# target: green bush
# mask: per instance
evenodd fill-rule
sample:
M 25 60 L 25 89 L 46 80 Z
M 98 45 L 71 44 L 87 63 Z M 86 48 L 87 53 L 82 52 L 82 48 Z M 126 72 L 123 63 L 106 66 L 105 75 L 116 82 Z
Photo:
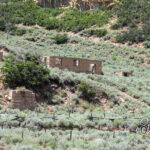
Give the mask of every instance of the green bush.
M 57 34 L 54 38 L 54 39 L 57 45 L 58 44 L 63 44 L 67 42 L 68 40 L 68 38 L 66 34 Z
M 105 11 L 97 10 L 90 12 L 92 11 L 80 11 L 76 9 L 70 9 L 70 11 L 69 9 L 62 18 L 60 22 L 60 24 L 59 28 L 64 30 L 67 31 L 78 32 L 90 27 L 94 25 L 101 26 L 107 23 L 109 19 L 110 13 L 110 11 L 106 10 Z
M 144 0 L 140 1 L 136 0 L 121 0 L 121 2 L 117 3 L 114 9 L 116 14 L 117 14 L 118 18 L 117 25 L 118 23 L 121 27 L 126 26 L 130 24 L 136 24 L 141 22 L 144 23 L 149 19 L 150 13 L 149 8 L 150 10 L 149 0 Z
M 150 41 L 147 41 L 143 42 L 144 47 L 146 48 L 150 48 Z
M 0 30 L 3 31 L 5 30 L 5 22 L 3 18 L 0 18 Z
M 129 41 L 131 43 L 136 43 L 143 42 L 147 40 L 149 40 L 150 30 L 150 25 L 144 25 L 142 29 L 136 28 L 130 28 L 128 31 L 124 31 L 120 33 L 116 36 L 116 41 L 120 43 L 124 43 Z
M 49 30 L 56 29 L 58 28 L 58 23 L 59 25 L 58 19 L 54 18 L 50 18 L 52 19 L 45 19 L 43 22 L 43 26 L 44 24 L 45 28 Z M 40 24 L 39 23 L 39 25 L 40 25 Z
M 46 84 L 48 81 L 49 74 L 49 70 L 42 65 L 41 65 L 40 61 L 40 57 L 38 56 L 33 55 L 29 54 L 25 54 L 24 60 L 18 60 L 15 56 L 11 55 L 5 60 L 4 64 L 1 69 L 3 76 L 3 83 L 7 84 L 10 87 L 14 87 L 12 88 L 23 86 L 29 89 L 31 89 L 38 92 L 38 90 L 40 90 L 42 85 Z
M 33 0 L 27 0 L 23 2 L 21 1 L 14 1 L 13 3 L 9 3 L 10 11 L 11 15 L 12 13 L 14 18 L 14 23 L 22 23 L 25 25 L 33 25 L 37 24 L 46 28 L 47 29 L 55 29 L 67 31 L 78 32 L 85 29 L 90 27 L 94 25 L 101 26 L 108 22 L 110 14 L 110 11 L 106 9 L 104 10 L 86 11 L 82 11 L 75 9 L 71 8 L 66 10 L 64 14 L 61 18 L 57 19 L 56 16 L 64 12 L 64 9 L 58 9 L 60 8 L 54 9 L 42 8 L 36 4 Z
M 150 31 L 149 17 L 150 15 L 150 7 L 149 0 L 137 1 L 139 0 L 121 0 L 121 2 L 117 3 L 114 9 L 115 10 L 115 14 L 119 17 L 118 18 L 117 22 L 113 25 L 112 24 L 111 29 L 117 29 L 126 26 L 128 26 L 128 31 L 120 33 L 122 34 L 117 35 L 116 40 L 117 42 L 124 43 L 129 41 L 131 43 L 129 44 L 136 43 L 137 43 L 145 41 L 149 39 Z M 142 23 L 142 27 L 140 28 L 138 28 L 138 24 L 141 23 Z
M 89 30 L 85 30 L 82 34 L 82 35 L 89 36 L 93 36 L 94 35 L 98 37 L 102 37 L 106 35 L 108 33 L 106 29 L 95 29 L 97 30 L 91 29 L 87 29 Z
M 86 83 L 87 82 L 82 82 L 77 86 L 78 88 L 78 89 L 81 93 L 81 97 L 82 97 L 89 101 L 94 98 L 96 94 L 96 90 L 94 88 L 90 87 L 91 86 Z
M 27 29 L 23 28 L 13 27 L 11 30 L 10 34 L 13 35 L 21 36 L 27 33 Z
M 110 28 L 114 30 L 116 30 L 120 28 L 122 26 L 120 24 L 116 23 L 112 25 L 111 26 Z

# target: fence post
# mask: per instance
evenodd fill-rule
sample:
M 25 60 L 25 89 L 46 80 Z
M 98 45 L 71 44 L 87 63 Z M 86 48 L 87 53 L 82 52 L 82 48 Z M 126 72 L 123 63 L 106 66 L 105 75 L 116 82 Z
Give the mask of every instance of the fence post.
M 24 137 L 24 131 L 22 129 L 22 140 Z
M 113 133 L 113 138 L 115 138 L 115 130 Z
M 70 140 L 72 140 L 72 129 L 70 132 Z

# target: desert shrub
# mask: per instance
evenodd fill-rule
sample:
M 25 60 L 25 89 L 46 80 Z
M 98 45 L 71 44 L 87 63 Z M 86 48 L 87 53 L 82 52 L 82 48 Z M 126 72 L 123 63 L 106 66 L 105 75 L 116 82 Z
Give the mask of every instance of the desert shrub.
M 94 35 L 98 37 L 102 37 L 106 35 L 107 34 L 107 30 L 105 29 L 95 29 L 97 30 L 91 29 L 87 29 L 89 30 L 86 30 L 82 33 L 88 35 L 89 36 L 93 36 Z
M 44 25 L 46 29 L 50 30 L 55 29 L 59 28 L 58 27 L 59 22 L 58 19 L 54 18 L 48 19 L 46 18 L 43 23 L 43 25 Z M 40 24 L 39 23 L 39 25 L 40 25 Z
M 80 11 L 76 9 L 70 9 L 62 18 L 61 22 L 60 20 L 61 25 L 60 23 L 60 28 L 66 31 L 78 32 L 87 28 L 91 27 L 92 25 L 96 25 L 101 26 L 108 22 L 109 17 L 110 15 L 110 13 L 107 9 L 106 11 L 96 10 L 92 12 L 88 11 Z
M 79 98 L 77 94 L 76 94 L 72 96 L 72 102 L 75 104 L 79 104 Z
M 50 102 L 56 105 L 57 104 L 62 104 L 63 102 L 63 98 L 57 95 L 55 96 L 54 96 L 52 100 Z
M 46 24 L 42 24 L 43 20 L 45 20 L 45 17 L 47 21 L 50 17 L 54 17 L 63 12 L 63 9 L 52 9 L 42 8 L 36 4 L 33 0 L 28 0 L 24 2 L 20 1 L 14 1 L 13 3 L 9 3 L 9 6 L 13 15 L 15 18 L 15 23 L 23 23 L 25 25 L 35 25 L 36 23 L 40 25 L 44 25 L 43 26 Z
M 116 23 L 112 25 L 111 26 L 110 28 L 114 30 L 118 29 L 122 26 L 118 23 Z
M 146 48 L 150 48 L 150 41 L 147 41 L 143 42 L 144 47 Z
M 67 94 L 65 90 L 58 89 L 57 92 L 58 95 L 62 97 L 62 98 L 67 97 Z
M 66 34 L 57 34 L 54 38 L 54 39 L 57 45 L 58 44 L 63 44 L 67 42 L 68 40 L 68 38 Z
M 132 28 L 127 31 L 124 31 L 120 33 L 116 36 L 116 41 L 120 43 L 124 43 L 129 41 L 129 42 L 133 43 L 137 43 L 145 41 L 149 39 L 150 30 L 148 29 L 150 29 L 150 25 L 149 24 L 144 26 L 143 27 L 142 29 L 136 28 Z
M 115 9 L 114 8 L 116 15 L 117 13 L 118 18 L 117 22 L 111 26 L 111 29 L 117 29 L 125 26 L 129 26 L 128 31 L 124 32 L 123 32 L 116 37 L 117 42 L 124 43 L 129 41 L 131 44 L 134 43 L 142 42 L 148 39 L 150 34 L 149 32 L 150 28 L 149 19 L 150 13 L 149 8 L 150 10 L 150 5 L 148 0 L 139 1 L 135 0 L 131 0 L 125 1 L 127 0 L 121 0 L 121 2 L 117 3 Z M 138 24 L 141 23 L 142 23 L 142 29 L 138 28 Z
M 13 15 L 15 19 L 14 20 L 15 23 L 22 23 L 25 25 L 33 25 L 37 24 L 46 28 L 47 29 L 54 29 L 63 30 L 67 31 L 78 32 L 85 29 L 90 27 L 94 25 L 101 26 L 108 22 L 110 14 L 110 11 L 106 9 L 104 10 L 87 11 L 80 11 L 76 9 L 71 8 L 66 10 L 65 12 L 67 12 L 59 19 L 57 19 L 56 16 L 61 13 L 64 12 L 64 9 L 54 9 L 42 8 L 36 4 L 33 0 L 27 0 L 23 2 L 21 1 L 13 1 L 15 2 L 9 4 L 10 10 Z
M 20 143 L 22 142 L 22 138 L 19 136 L 14 135 L 11 139 L 11 141 L 13 144 Z
M 86 83 L 86 82 L 81 82 L 78 86 L 77 85 L 78 89 L 81 93 L 81 97 L 82 97 L 89 101 L 93 98 L 94 98 L 96 94 L 96 90 L 92 87 L 89 87 L 91 86 Z
M 29 31 L 31 31 L 26 29 L 27 28 L 23 28 L 13 27 L 10 33 L 12 35 L 14 35 L 21 36 L 25 34 Z
M 37 56 L 29 54 L 25 54 L 25 56 L 24 60 L 18 60 L 15 56 L 11 55 L 5 60 L 4 64 L 1 69 L 3 76 L 3 83 L 7 84 L 9 87 L 13 87 L 24 86 L 27 88 L 37 91 L 40 90 L 40 89 L 42 85 L 47 83 L 48 81 L 49 74 L 49 70 L 42 65 L 40 63 L 40 56 L 37 55 Z
M 150 12 L 149 11 L 150 7 L 149 2 L 148 0 L 139 1 L 135 0 L 131 0 L 125 1 L 127 0 L 121 0 L 121 2 L 117 3 L 114 9 L 116 14 L 117 14 L 118 17 L 118 21 L 117 22 L 119 26 L 126 26 L 130 24 L 136 24 L 141 22 L 145 23 L 144 22 L 149 19 Z
M 85 109 L 89 109 L 90 106 L 89 103 L 84 102 L 80 105 Z

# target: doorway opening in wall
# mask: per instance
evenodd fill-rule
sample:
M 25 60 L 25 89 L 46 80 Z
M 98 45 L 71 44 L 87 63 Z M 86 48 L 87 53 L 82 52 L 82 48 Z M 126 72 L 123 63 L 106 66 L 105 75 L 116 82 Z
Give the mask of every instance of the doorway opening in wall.
M 60 58 L 56 58 L 55 64 L 57 65 L 61 65 L 62 63 L 62 59 Z
M 94 74 L 96 73 L 96 64 L 90 64 L 89 69 L 90 72 Z
M 75 60 L 77 59 L 73 60 L 73 66 L 77 66 L 78 68 L 79 64 L 79 60 Z

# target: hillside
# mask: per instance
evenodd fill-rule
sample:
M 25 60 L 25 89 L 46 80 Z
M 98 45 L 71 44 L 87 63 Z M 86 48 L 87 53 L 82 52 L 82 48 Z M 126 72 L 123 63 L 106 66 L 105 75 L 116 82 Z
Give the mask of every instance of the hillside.
M 139 1 L 137 0 L 123 0 L 117 1 L 112 9 L 103 6 L 96 10 L 90 10 L 82 11 L 72 8 L 43 8 L 39 6 L 34 2 L 30 0 L 24 2 L 17 0 L 12 0 L 10 3 L 0 4 L 0 50 L 4 55 L 4 61 L 0 62 L 1 69 L 0 92 L 1 97 L 0 124 L 0 149 L 25 150 L 46 150 L 50 149 L 65 150 L 97 150 L 101 149 L 114 150 L 142 150 L 149 150 L 150 137 L 149 133 L 150 87 L 150 21 L 150 4 L 148 0 Z M 102 62 L 102 69 L 105 75 L 70 72 L 68 69 L 63 70 L 44 66 L 40 60 L 44 56 L 55 56 L 79 58 L 94 60 L 98 60 Z M 38 107 L 33 111 L 25 110 L 11 109 L 12 103 L 9 99 L 9 91 L 13 89 L 23 91 L 29 88 L 39 96 L 36 102 Z M 23 71 L 19 72 L 18 67 L 23 67 Z M 28 66 L 32 68 L 29 73 L 27 69 Z M 45 77 L 48 84 L 42 82 Z M 42 72 L 46 72 L 44 77 Z

